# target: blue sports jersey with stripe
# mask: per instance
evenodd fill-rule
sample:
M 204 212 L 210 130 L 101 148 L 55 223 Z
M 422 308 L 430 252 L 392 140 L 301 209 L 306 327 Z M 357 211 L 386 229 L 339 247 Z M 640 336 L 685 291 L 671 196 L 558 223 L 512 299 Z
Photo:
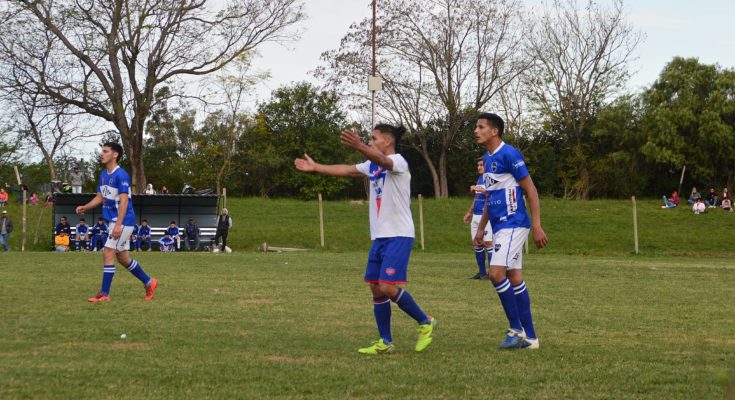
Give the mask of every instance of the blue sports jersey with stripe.
M 124 193 L 129 195 L 130 187 L 130 178 L 126 171 L 118 165 L 112 172 L 108 172 L 106 169 L 101 172 L 98 188 L 98 192 L 102 194 L 103 200 L 102 215 L 105 220 L 109 221 L 116 222 L 118 218 L 120 195 Z M 127 226 L 131 226 L 135 225 L 135 215 L 133 210 L 132 199 L 128 197 L 127 209 L 121 225 Z
M 475 191 L 475 195 L 473 207 L 473 215 L 482 215 L 484 210 L 485 205 L 487 200 L 487 194 L 484 190 L 479 191 Z M 476 186 L 481 186 L 484 188 L 484 178 L 481 174 L 478 178 L 476 182 Z
M 487 202 L 489 218 L 494 233 L 502 229 L 517 228 L 530 228 L 530 220 L 524 204 L 523 191 L 518 182 L 529 175 L 523 156 L 517 149 L 501 141 L 500 145 L 491 155 L 488 151 L 483 157 L 485 170 L 483 177 L 484 184 L 489 197 Z
M 87 234 L 89 230 L 89 226 L 85 224 L 80 224 L 76 225 L 76 230 L 77 234 L 82 235 L 83 235 Z

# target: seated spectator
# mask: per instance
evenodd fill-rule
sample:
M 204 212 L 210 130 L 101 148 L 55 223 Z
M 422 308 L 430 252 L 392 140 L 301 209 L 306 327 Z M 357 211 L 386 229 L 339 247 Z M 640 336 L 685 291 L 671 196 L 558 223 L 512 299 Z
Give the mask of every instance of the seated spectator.
M 180 248 L 180 234 L 178 226 L 177 226 L 175 221 L 171 221 L 169 226 L 166 230 L 166 231 L 169 235 L 176 243 L 175 251 L 178 251 Z
M 731 198 L 729 195 L 728 190 L 727 188 L 723 188 L 723 192 L 721 196 L 720 195 L 720 199 Z
M 710 188 L 709 192 L 707 193 L 705 203 L 709 208 L 713 208 L 717 206 L 718 202 L 718 197 L 716 193 L 714 188 Z
M 152 184 L 148 183 L 147 185 L 144 193 L 147 195 L 153 195 L 157 194 Z
M 721 204 L 722 209 L 729 212 L 733 212 L 733 210 L 731 200 L 729 197 L 725 197 L 727 198 L 723 198 Z
M 108 228 L 103 218 L 99 217 L 97 225 L 96 223 L 92 228 L 91 241 L 90 247 L 93 251 L 102 250 L 106 242 L 108 235 Z
M 133 225 L 133 230 L 130 236 L 129 241 L 129 245 L 130 251 L 131 251 L 135 250 L 138 243 L 137 237 L 138 235 L 139 230 L 139 226 L 136 224 Z
M 8 195 L 7 191 L 3 188 L 0 188 L 0 207 L 5 207 L 8 201 Z
M 169 194 L 169 189 L 168 191 L 167 186 L 163 185 L 161 190 L 161 194 Z
M 147 251 L 152 251 L 151 230 L 147 220 L 143 218 L 141 225 L 138 229 L 138 231 L 135 249 L 140 252 L 141 246 L 141 242 L 144 241 L 147 245 Z
M 704 213 L 706 211 L 706 207 L 704 202 L 703 202 L 701 198 L 698 198 L 694 204 L 692 206 L 692 211 L 696 214 Z
M 55 235 L 59 235 L 61 232 L 66 233 L 68 237 L 69 236 L 71 235 L 71 228 L 65 216 L 60 217 L 60 222 L 56 225 L 55 230 Z
M 174 241 L 170 236 L 167 230 L 165 233 L 164 231 L 164 235 L 159 241 L 159 248 L 161 252 L 173 252 L 174 250 Z
M 190 242 L 193 242 L 194 246 L 194 251 L 199 251 L 200 243 L 200 229 L 196 223 L 195 218 L 190 218 L 189 221 L 185 227 L 184 234 L 184 240 L 185 246 L 187 251 L 191 251 Z
M 54 199 L 52 194 L 48 192 L 45 198 L 44 205 L 49 206 L 53 206 L 54 204 Z
M 663 199 L 664 205 L 661 207 L 665 209 L 668 208 L 674 208 L 678 206 L 679 202 L 679 198 L 678 191 L 673 191 L 670 198 L 665 197 L 667 196 L 663 196 Z
M 60 252 L 68 252 L 70 249 L 70 235 L 63 231 L 55 236 L 55 251 Z
M 88 250 L 89 232 L 90 230 L 84 218 L 80 218 L 79 223 L 76 227 L 75 232 L 75 250 L 77 251 Z
M 39 201 L 37 194 L 34 192 L 33 192 L 30 197 L 29 200 L 30 204 L 33 205 L 37 205 Z
M 693 187 L 690 196 L 688 200 L 687 200 L 689 204 L 694 205 L 697 201 L 697 199 L 701 199 L 702 198 L 696 187 Z

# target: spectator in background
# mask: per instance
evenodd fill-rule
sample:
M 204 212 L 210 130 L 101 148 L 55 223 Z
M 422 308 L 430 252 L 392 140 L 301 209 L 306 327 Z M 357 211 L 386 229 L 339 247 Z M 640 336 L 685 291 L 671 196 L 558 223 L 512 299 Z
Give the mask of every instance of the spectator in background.
M 179 251 L 180 249 L 180 234 L 178 226 L 177 226 L 175 221 L 171 221 L 169 226 L 166 231 L 169 235 L 175 242 L 176 244 L 175 251 Z
M 667 196 L 663 196 L 663 199 L 664 205 L 661 207 L 665 209 L 668 208 L 675 208 L 678 206 L 679 202 L 679 198 L 678 191 L 673 191 L 670 198 L 665 197 Z
M 106 242 L 108 234 L 108 228 L 105 223 L 104 218 L 100 217 L 97 224 L 92 227 L 91 243 L 90 247 L 95 251 L 99 249 L 102 250 Z
M 25 190 L 26 196 L 30 195 L 28 193 L 28 186 L 24 184 L 22 184 L 19 188 L 15 189 L 11 189 L 18 194 L 18 198 L 17 202 L 18 206 L 23 204 L 23 193 Z M 27 197 L 26 200 L 27 202 Z
M 161 190 L 161 194 L 169 194 L 169 190 L 168 190 L 167 186 L 163 185 Z
M 69 236 L 71 235 L 71 228 L 65 216 L 60 217 L 60 222 L 56 225 L 55 230 L 55 235 L 59 235 L 61 232 L 66 233 L 68 237 Z
M 728 190 L 727 188 L 723 188 L 723 192 L 721 197 L 719 198 L 721 199 L 730 198 L 730 200 L 732 200 L 728 192 Z
M 55 252 L 68 252 L 70 249 L 70 235 L 63 231 L 55 235 Z
M 138 237 L 139 228 L 140 227 L 136 224 L 133 225 L 133 230 L 130 237 L 129 242 L 130 251 L 132 251 L 136 249 L 139 244 L 137 237 Z
M 159 248 L 161 252 L 173 252 L 174 250 L 174 241 L 170 236 L 168 232 L 169 231 L 165 231 L 163 237 L 158 241 L 159 243 Z
M 190 242 L 194 242 L 194 251 L 199 251 L 200 243 L 200 229 L 196 222 L 194 218 L 190 218 L 188 222 L 185 227 L 184 234 L 184 239 L 186 250 L 189 251 L 191 250 Z
M 141 241 L 145 241 L 147 245 L 147 251 L 152 251 L 151 230 L 147 220 L 143 218 L 141 225 L 138 229 L 138 232 L 136 244 L 136 251 L 140 251 L 141 247 Z
M 84 183 L 84 175 L 77 166 L 75 167 L 69 176 L 70 181 L 72 189 L 72 193 L 82 193 L 82 187 Z
M 220 247 L 220 251 L 225 251 L 228 233 L 232 226 L 232 218 L 230 217 L 226 208 L 222 208 L 220 216 L 217 218 L 217 228 L 215 238 L 215 243 L 216 245 L 221 237 L 222 243 Z
M 0 219 L 0 243 L 2 246 L 4 252 L 9 252 L 8 242 L 8 238 L 13 229 L 12 220 L 8 216 L 7 210 L 3 210 Z
M 721 204 L 722 209 L 729 212 L 733 212 L 732 203 L 730 197 L 727 197 L 722 199 Z
M 75 229 L 75 247 L 76 251 L 88 250 L 89 232 L 90 229 L 86 222 L 84 218 L 80 218 L 79 223 Z
M 702 198 L 696 187 L 693 187 L 688 200 L 687 200 L 689 204 L 693 205 L 697 202 L 697 198 L 701 200 Z
M 52 194 L 51 193 L 47 193 L 45 198 L 44 205 L 49 206 L 53 206 L 54 204 L 54 199 Z
M 148 183 L 147 185 L 144 193 L 147 195 L 153 195 L 157 194 L 152 184 Z
M 718 202 L 718 197 L 716 193 L 714 188 L 710 188 L 708 194 L 707 192 L 705 204 L 710 208 L 713 208 L 717 206 Z
M 0 188 L 0 207 L 5 207 L 8 201 L 8 195 L 7 191 L 3 188 Z
M 30 204 L 33 205 L 37 205 L 39 201 L 39 199 L 36 193 L 34 192 L 33 192 L 30 197 L 29 200 Z
M 706 211 L 706 207 L 704 202 L 703 202 L 701 198 L 697 198 L 695 203 L 692 206 L 692 211 L 696 214 L 704 213 Z

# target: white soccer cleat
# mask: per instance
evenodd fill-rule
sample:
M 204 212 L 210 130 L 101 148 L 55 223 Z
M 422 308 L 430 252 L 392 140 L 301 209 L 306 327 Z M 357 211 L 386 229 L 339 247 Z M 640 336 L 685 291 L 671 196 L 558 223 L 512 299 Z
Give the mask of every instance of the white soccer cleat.
M 535 339 L 523 338 L 519 346 L 522 349 L 539 349 L 540 345 L 539 338 Z

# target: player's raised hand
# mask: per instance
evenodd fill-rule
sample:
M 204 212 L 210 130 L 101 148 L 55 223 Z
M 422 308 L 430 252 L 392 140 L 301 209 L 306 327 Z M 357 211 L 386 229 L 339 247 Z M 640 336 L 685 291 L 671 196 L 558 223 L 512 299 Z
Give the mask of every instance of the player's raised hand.
M 544 247 L 548 244 L 548 239 L 543 229 L 539 226 L 532 228 L 532 234 L 536 247 L 540 249 Z
M 358 150 L 364 144 L 355 130 L 351 129 L 346 129 L 348 130 L 343 130 L 340 134 L 340 140 L 342 144 L 353 149 Z
M 297 169 L 301 171 L 308 172 L 314 172 L 316 169 L 316 162 L 310 157 L 305 153 L 303 158 L 298 158 L 294 160 L 294 164 Z
M 80 215 L 84 215 L 86 211 L 84 206 L 78 206 L 76 209 L 76 214 Z

